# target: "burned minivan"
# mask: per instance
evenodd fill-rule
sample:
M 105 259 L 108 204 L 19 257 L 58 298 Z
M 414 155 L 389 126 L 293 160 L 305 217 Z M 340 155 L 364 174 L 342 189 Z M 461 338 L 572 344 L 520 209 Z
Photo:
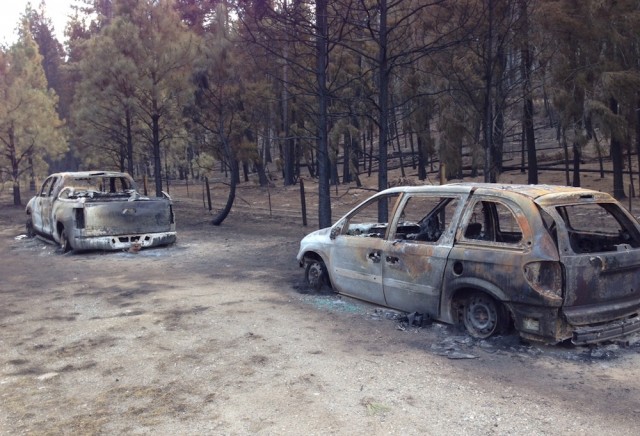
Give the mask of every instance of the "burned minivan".
M 463 325 L 474 338 L 486 338 L 513 326 L 523 338 L 555 344 L 569 339 L 575 344 L 586 344 L 621 338 L 640 330 L 640 224 L 623 206 L 608 194 L 586 189 L 559 186 L 459 183 L 439 186 L 399 187 L 382 191 L 360 204 L 331 227 L 313 232 L 303 239 L 297 257 L 310 286 L 317 288 L 327 284 L 339 293 L 404 311 L 421 313 L 437 321 Z
M 92 172 L 69 172 L 52 174 L 44 182 L 37 195 L 30 200 L 26 207 L 26 231 L 29 236 L 39 235 L 57 242 L 64 252 L 72 250 L 116 250 L 133 248 L 137 249 L 171 244 L 176 241 L 175 219 L 171 199 L 166 194 L 161 198 L 150 198 L 140 194 L 133 179 L 129 174 L 118 172 L 94 171 Z

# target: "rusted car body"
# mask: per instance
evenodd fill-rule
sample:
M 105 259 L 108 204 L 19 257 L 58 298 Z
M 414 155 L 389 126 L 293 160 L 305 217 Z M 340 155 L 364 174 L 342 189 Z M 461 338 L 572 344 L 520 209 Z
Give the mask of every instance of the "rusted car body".
M 30 200 L 26 207 L 27 219 L 26 228 L 29 236 L 38 235 L 51 239 L 58 243 L 65 252 L 71 250 L 115 250 L 150 247 L 170 244 L 176 241 L 175 219 L 171 199 L 167 196 L 160 198 L 151 198 L 143 196 L 138 192 L 134 180 L 126 173 L 116 172 L 94 171 L 95 172 L 69 172 L 52 174 L 44 182 L 38 194 Z
M 513 325 L 523 338 L 550 343 L 571 339 L 574 344 L 595 343 L 624 337 L 640 330 L 640 226 L 635 218 L 608 194 L 586 189 L 543 185 L 460 184 L 392 188 L 379 193 L 362 203 L 331 227 L 311 233 L 302 240 L 297 258 L 311 287 L 320 287 L 327 282 L 337 292 L 408 312 L 418 312 L 445 323 L 462 323 L 473 337 L 486 338 Z M 387 210 L 389 220 L 377 221 Z

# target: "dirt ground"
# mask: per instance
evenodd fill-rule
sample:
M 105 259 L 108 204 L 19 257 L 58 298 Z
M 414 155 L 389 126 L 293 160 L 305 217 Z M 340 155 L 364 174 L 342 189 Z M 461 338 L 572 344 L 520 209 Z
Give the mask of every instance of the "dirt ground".
M 295 213 L 298 189 L 273 188 L 274 205 L 293 212 L 269 211 L 263 189 L 242 188 L 231 216 L 219 227 L 210 226 L 198 192 L 189 196 L 175 195 L 179 236 L 174 246 L 138 252 L 62 254 L 54 246 L 37 239 L 24 239 L 23 212 L 3 196 L 0 211 L 0 433 L 8 435 L 33 434 L 116 434 L 307 435 L 518 434 L 598 434 L 637 435 L 640 430 L 640 338 L 634 337 L 624 344 L 604 344 L 596 347 L 548 346 L 522 343 L 513 335 L 478 342 L 456 328 L 435 323 L 421 328 L 410 324 L 399 313 L 327 293 L 310 293 L 303 285 L 303 272 L 294 261 L 300 238 L 316 227 L 303 227 Z M 371 193 L 344 189 L 335 198 L 334 218 Z

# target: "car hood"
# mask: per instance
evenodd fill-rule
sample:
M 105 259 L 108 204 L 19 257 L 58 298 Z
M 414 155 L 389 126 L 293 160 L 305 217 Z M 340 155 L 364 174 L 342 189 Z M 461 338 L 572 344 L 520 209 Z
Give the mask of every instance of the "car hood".
M 296 259 L 301 260 L 305 252 L 316 249 L 330 242 L 330 234 L 332 227 L 328 227 L 309 233 L 303 238 L 300 243 L 300 249 Z
M 306 235 L 303 239 L 303 240 L 316 237 L 329 235 L 330 232 L 332 227 L 328 227 L 326 228 L 320 229 L 310 233 Z

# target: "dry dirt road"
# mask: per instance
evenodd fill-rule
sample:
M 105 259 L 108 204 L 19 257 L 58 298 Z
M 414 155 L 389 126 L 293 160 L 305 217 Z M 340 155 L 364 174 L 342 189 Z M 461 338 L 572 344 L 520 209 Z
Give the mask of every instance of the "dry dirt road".
M 640 431 L 640 346 L 636 337 L 625 346 L 610 344 L 593 348 L 528 345 L 511 336 L 476 342 L 454 328 L 436 324 L 420 328 L 401 322 L 396 313 L 332 295 L 304 292 L 301 269 L 294 262 L 299 240 L 309 229 L 283 219 L 259 220 L 235 213 L 220 227 L 209 226 L 191 206 L 177 202 L 179 242 L 171 247 L 132 253 L 62 254 L 38 239 L 23 239 L 23 211 L 3 203 L 0 208 L 0 433 L 8 435 L 35 434 L 360 435 L 466 434 L 637 435 Z

